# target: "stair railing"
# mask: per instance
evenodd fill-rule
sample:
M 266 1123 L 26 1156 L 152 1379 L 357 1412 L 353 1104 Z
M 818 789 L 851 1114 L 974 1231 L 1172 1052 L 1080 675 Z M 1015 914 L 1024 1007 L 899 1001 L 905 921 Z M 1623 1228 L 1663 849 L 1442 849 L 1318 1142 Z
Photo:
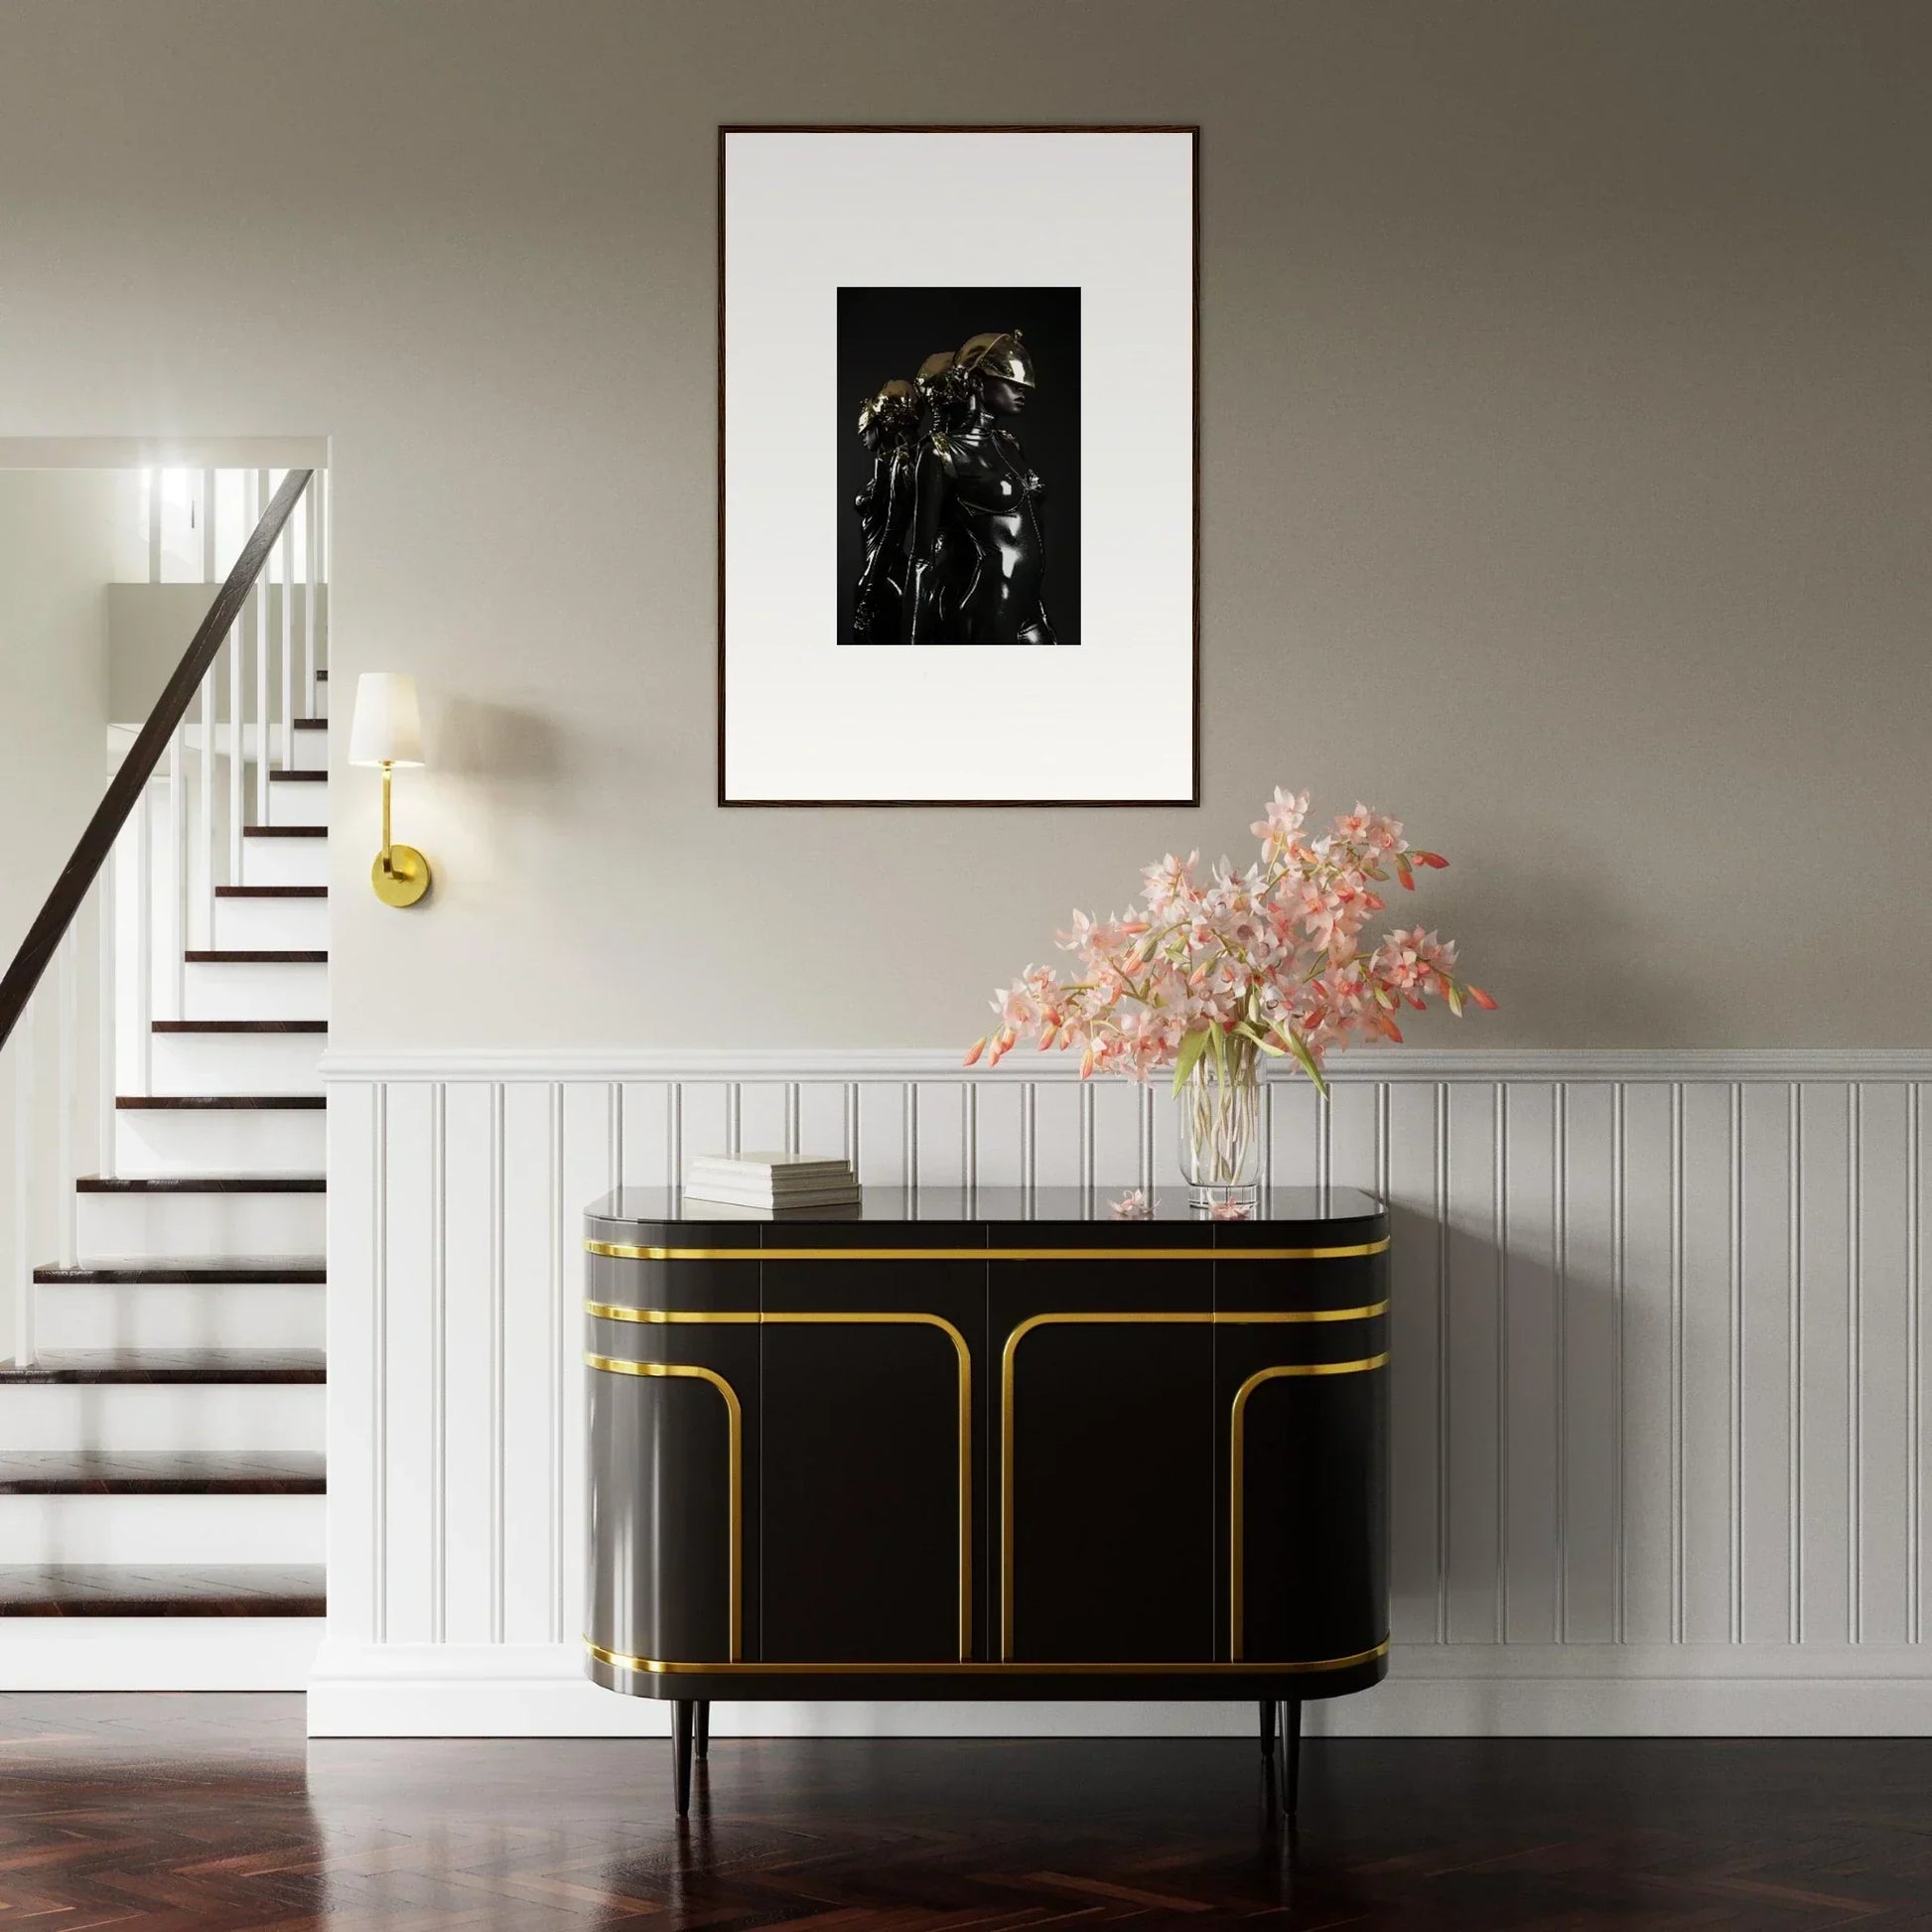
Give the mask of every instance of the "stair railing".
M 216 871 L 240 884 L 245 770 L 252 750 L 256 775 L 253 823 L 267 824 L 271 758 L 287 769 L 294 759 L 293 512 L 307 495 L 302 642 L 308 692 L 316 691 L 317 587 L 323 581 L 321 499 L 310 469 L 291 469 L 270 498 L 268 470 L 244 473 L 244 514 L 259 515 L 148 718 L 107 782 L 102 798 L 0 982 L 0 1063 L 12 1073 L 11 1252 L 6 1262 L 13 1287 L 9 1340 L 13 1362 L 25 1368 L 36 1361 L 34 1272 L 44 1245 L 54 1247 L 62 1267 L 76 1263 L 82 980 L 96 1019 L 95 1081 L 100 1173 L 114 1173 L 121 1010 L 115 951 L 124 904 L 118 878 L 132 872 L 132 1086 L 142 1096 L 151 1094 L 155 944 L 153 782 L 166 755 L 169 916 L 160 925 L 169 950 L 165 1002 L 176 1021 L 186 1019 L 185 959 L 198 918 L 211 950 Z M 213 767 L 222 740 L 219 657 L 227 650 L 225 750 L 228 760 L 226 866 L 219 867 Z M 215 472 L 203 472 L 203 569 L 213 580 Z M 149 579 L 161 582 L 161 478 L 156 476 L 149 508 Z M 278 652 L 271 641 L 268 590 L 278 546 L 282 560 Z M 35 1190 L 52 1104 L 52 1188 Z M 191 838 L 190 754 L 198 760 L 200 838 Z M 271 658 L 279 658 L 282 729 L 278 740 L 271 706 Z M 253 725 L 247 716 L 245 657 L 253 655 Z M 90 926 L 95 943 L 83 962 L 81 936 Z M 187 722 L 199 695 L 199 733 Z M 200 846 L 191 882 L 190 845 Z

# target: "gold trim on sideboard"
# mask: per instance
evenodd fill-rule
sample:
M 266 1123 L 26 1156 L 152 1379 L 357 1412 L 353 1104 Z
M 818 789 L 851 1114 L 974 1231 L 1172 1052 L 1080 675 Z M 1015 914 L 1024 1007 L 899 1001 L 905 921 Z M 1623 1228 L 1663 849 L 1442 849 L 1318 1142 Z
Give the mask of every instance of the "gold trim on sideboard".
M 729 1548 L 729 1659 L 736 1664 L 742 1648 L 742 1409 L 737 1393 L 725 1376 L 699 1365 L 626 1361 L 586 1351 L 583 1358 L 586 1366 L 609 1373 L 650 1378 L 685 1378 L 704 1381 L 717 1388 L 726 1403 L 728 1424 Z
M 1240 1661 L 1244 1645 L 1244 1554 L 1245 1423 L 1248 1400 L 1257 1388 L 1272 1380 L 1369 1371 L 1385 1367 L 1390 1357 L 1386 1351 L 1362 1360 L 1343 1363 L 1283 1364 L 1263 1368 L 1243 1381 L 1232 1402 L 1230 1445 L 1230 1659 Z
M 926 1325 L 945 1333 L 956 1353 L 958 1552 L 957 1642 L 961 1660 L 970 1659 L 972 1648 L 972 1354 L 964 1334 L 949 1320 L 931 1312 L 888 1311 L 671 1311 L 587 1302 L 585 1311 L 599 1318 L 655 1324 L 773 1324 L 788 1325 L 861 1324 Z M 587 1362 L 600 1367 L 621 1366 L 613 1358 L 586 1356 Z M 734 1521 L 734 1565 L 739 1562 Z M 641 1364 L 634 1372 L 651 1372 Z
M 1309 1248 L 1100 1247 L 984 1248 L 945 1246 L 923 1247 L 794 1248 L 711 1248 L 640 1246 L 585 1240 L 586 1252 L 607 1258 L 662 1262 L 953 1261 L 1096 1261 L 1119 1262 L 1170 1261 L 1249 1262 L 1358 1258 L 1380 1254 L 1390 1248 L 1390 1236 L 1372 1243 Z
M 962 1661 L 858 1663 L 768 1662 L 694 1662 L 647 1659 L 615 1652 L 585 1638 L 585 1647 L 595 1659 L 614 1668 L 643 1675 L 726 1672 L 735 1675 L 870 1675 L 987 1677 L 1047 1676 L 1169 1675 L 1183 1676 L 1307 1674 L 1347 1669 L 1384 1657 L 1390 1649 L 1390 1639 L 1350 1656 L 1307 1661 L 1261 1661 L 1244 1663 L 1185 1661 L 1160 1663 L 1110 1662 Z
M 1001 1483 L 1001 1658 L 1012 1658 L 1014 1627 L 1014 1519 L 1015 1420 L 1014 1379 L 1018 1342 L 1038 1326 L 1068 1324 L 1160 1324 L 1222 1325 L 1313 1322 L 1367 1319 L 1387 1312 L 1387 1300 L 1355 1309 L 1285 1311 L 1060 1311 L 1039 1313 L 1023 1320 L 1009 1333 L 1002 1353 Z M 1383 1366 L 1388 1360 L 1387 1352 L 1368 1358 L 1338 1363 L 1289 1365 L 1271 1372 L 1290 1375 L 1326 1375 L 1362 1372 Z M 1231 1552 L 1230 1585 L 1238 1602 L 1238 1575 Z M 1234 1425 L 1238 1430 L 1246 1386 L 1236 1399 Z M 1239 1480 L 1233 1485 L 1234 1509 L 1239 1513 Z

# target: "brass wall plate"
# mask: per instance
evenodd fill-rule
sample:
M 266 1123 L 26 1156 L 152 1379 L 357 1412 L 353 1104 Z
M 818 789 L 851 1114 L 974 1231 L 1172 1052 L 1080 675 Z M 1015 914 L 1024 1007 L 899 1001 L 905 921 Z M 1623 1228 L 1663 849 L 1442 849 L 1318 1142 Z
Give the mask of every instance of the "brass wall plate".
M 400 908 L 414 904 L 426 895 L 432 883 L 431 867 L 420 851 L 407 845 L 395 844 L 388 849 L 387 858 L 379 853 L 371 866 L 371 883 L 376 896 L 386 904 Z

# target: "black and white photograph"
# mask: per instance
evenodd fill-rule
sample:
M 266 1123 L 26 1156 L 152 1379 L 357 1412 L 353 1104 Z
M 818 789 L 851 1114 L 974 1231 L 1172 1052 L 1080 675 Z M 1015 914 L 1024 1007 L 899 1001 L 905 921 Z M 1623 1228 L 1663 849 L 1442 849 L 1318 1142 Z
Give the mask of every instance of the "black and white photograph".
M 852 507 L 840 530 L 840 642 L 861 645 L 1076 647 L 1080 641 L 1080 291 L 1076 288 L 841 288 L 838 301 L 842 500 Z
M 1197 135 L 1191 127 L 946 128 L 728 127 L 720 131 L 719 802 L 726 805 L 971 805 L 1191 803 L 1198 802 Z

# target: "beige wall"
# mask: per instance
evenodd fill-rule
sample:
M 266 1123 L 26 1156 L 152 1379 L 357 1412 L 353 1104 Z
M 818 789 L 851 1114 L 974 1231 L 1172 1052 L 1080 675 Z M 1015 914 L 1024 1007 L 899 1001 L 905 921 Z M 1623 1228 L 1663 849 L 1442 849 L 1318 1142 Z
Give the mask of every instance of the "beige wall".
M 0 969 L 9 963 L 103 791 L 107 770 L 107 685 L 106 603 L 114 534 L 115 479 L 107 472 L 0 469 Z
M 1923 782 L 1928 714 L 1928 69 L 1932 13 L 1909 0 L 1322 5 L 716 0 L 711 4 L 7 0 L 0 81 L 0 434 L 329 434 L 337 470 L 337 669 L 413 668 L 430 698 L 434 770 L 399 781 L 399 829 L 436 859 L 440 894 L 419 915 L 383 913 L 363 886 L 376 802 L 370 773 L 340 771 L 335 993 L 340 1043 L 931 1043 L 972 1037 L 993 980 L 1043 954 L 1070 902 L 1113 903 L 1162 849 L 1233 845 L 1276 780 L 1388 806 L 1456 862 L 1420 903 L 1505 1004 L 1478 1038 L 1521 1045 L 1932 1042 Z M 1203 808 L 1197 812 L 719 812 L 714 776 L 714 124 L 720 120 L 1197 120 L 1203 125 Z

